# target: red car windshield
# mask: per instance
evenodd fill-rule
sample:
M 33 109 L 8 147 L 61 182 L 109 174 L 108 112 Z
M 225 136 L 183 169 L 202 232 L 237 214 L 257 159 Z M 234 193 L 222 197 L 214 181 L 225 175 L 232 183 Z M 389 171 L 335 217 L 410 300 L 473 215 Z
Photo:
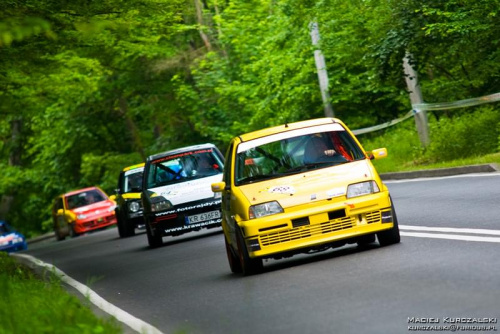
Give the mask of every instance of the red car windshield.
M 101 192 L 96 189 L 92 189 L 87 191 L 75 194 L 67 197 L 67 201 L 68 209 L 73 209 L 93 204 L 93 203 L 100 202 L 106 200 L 105 196 Z

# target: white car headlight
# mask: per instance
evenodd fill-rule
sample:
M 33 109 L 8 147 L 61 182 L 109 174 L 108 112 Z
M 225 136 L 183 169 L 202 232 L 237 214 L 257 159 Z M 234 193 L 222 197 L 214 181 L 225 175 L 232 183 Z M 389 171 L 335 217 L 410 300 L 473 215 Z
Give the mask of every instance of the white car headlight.
M 77 217 L 77 219 L 81 220 L 82 219 L 86 219 L 87 217 L 87 215 L 83 214 L 78 214 Z
M 373 181 L 368 181 L 349 185 L 347 188 L 347 193 L 346 197 L 351 198 L 370 194 L 375 193 L 380 191 L 378 186 L 376 182 L 372 180 Z
M 112 212 L 116 209 L 116 205 L 114 205 L 110 206 L 107 210 L 109 211 L 107 212 Z
M 139 211 L 140 207 L 140 206 L 139 202 L 135 201 L 128 203 L 128 207 L 130 212 L 134 212 L 134 213 L 138 211 Z
M 249 209 L 249 215 L 250 219 L 260 218 L 266 216 L 284 212 L 283 211 L 283 209 L 280 204 L 276 201 L 271 201 L 273 202 L 269 202 L 251 206 Z
M 157 212 L 166 210 L 172 208 L 172 206 L 171 202 L 162 197 L 154 197 L 153 199 L 152 197 L 151 210 L 153 212 Z M 154 198 L 154 203 L 153 201 Z

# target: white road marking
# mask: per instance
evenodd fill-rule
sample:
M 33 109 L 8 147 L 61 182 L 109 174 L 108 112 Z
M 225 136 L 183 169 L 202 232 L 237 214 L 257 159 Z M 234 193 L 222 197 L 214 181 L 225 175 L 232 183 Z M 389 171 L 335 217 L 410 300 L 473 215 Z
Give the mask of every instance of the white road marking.
M 423 233 L 401 232 L 399 233 L 403 236 L 415 237 L 426 238 L 433 238 L 440 239 L 459 240 L 470 241 L 483 242 L 487 242 L 500 243 L 500 238 L 492 237 L 479 237 L 473 236 L 457 235 L 441 234 Z
M 439 227 L 416 226 L 403 225 L 399 225 L 399 229 L 419 231 L 438 232 L 458 233 L 473 234 L 500 235 L 500 230 L 482 229 L 461 228 Z
M 495 236 L 500 236 L 500 230 L 481 229 L 461 228 L 439 227 L 416 226 L 400 225 L 399 228 L 404 231 L 399 232 L 403 236 L 426 238 L 444 239 L 481 242 L 500 243 L 500 237 L 494 237 Z M 493 235 L 491 236 L 483 236 L 463 235 L 465 234 L 474 234 Z M 406 232 L 403 230 L 418 231 L 422 232 Z M 435 232 L 433 233 L 427 233 L 429 232 Z
M 97 307 L 109 314 L 139 333 L 146 334 L 164 334 L 155 327 L 137 318 L 105 300 L 88 287 L 75 280 L 54 266 L 44 262 L 32 256 L 25 254 L 11 254 L 14 256 L 23 258 L 40 267 L 44 267 L 58 275 L 63 282 L 73 287 L 77 290 Z

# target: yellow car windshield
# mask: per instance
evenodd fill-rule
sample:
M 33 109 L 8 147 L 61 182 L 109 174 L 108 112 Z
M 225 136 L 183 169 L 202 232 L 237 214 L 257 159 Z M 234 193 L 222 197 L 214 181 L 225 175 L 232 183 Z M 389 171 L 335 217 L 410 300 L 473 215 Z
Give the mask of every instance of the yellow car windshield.
M 352 161 L 365 159 L 364 153 L 347 131 L 328 131 L 313 133 L 300 133 L 296 136 L 277 137 L 275 141 L 264 140 L 260 138 L 256 139 L 262 145 L 254 145 L 250 142 L 245 142 L 246 150 L 238 149 L 235 165 L 235 181 L 237 185 L 241 185 L 264 180 L 307 171 L 318 168 L 322 168 L 347 163 Z

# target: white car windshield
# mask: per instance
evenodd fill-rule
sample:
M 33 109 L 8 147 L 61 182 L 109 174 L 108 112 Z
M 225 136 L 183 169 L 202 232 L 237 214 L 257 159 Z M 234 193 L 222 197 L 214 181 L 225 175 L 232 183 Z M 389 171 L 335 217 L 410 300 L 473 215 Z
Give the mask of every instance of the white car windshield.
M 221 174 L 223 169 L 223 163 L 219 157 L 215 153 L 213 149 L 202 149 L 204 150 L 190 151 L 160 158 L 152 162 L 149 166 L 147 181 L 147 188 L 153 188 L 165 185 L 180 183 L 195 179 Z

